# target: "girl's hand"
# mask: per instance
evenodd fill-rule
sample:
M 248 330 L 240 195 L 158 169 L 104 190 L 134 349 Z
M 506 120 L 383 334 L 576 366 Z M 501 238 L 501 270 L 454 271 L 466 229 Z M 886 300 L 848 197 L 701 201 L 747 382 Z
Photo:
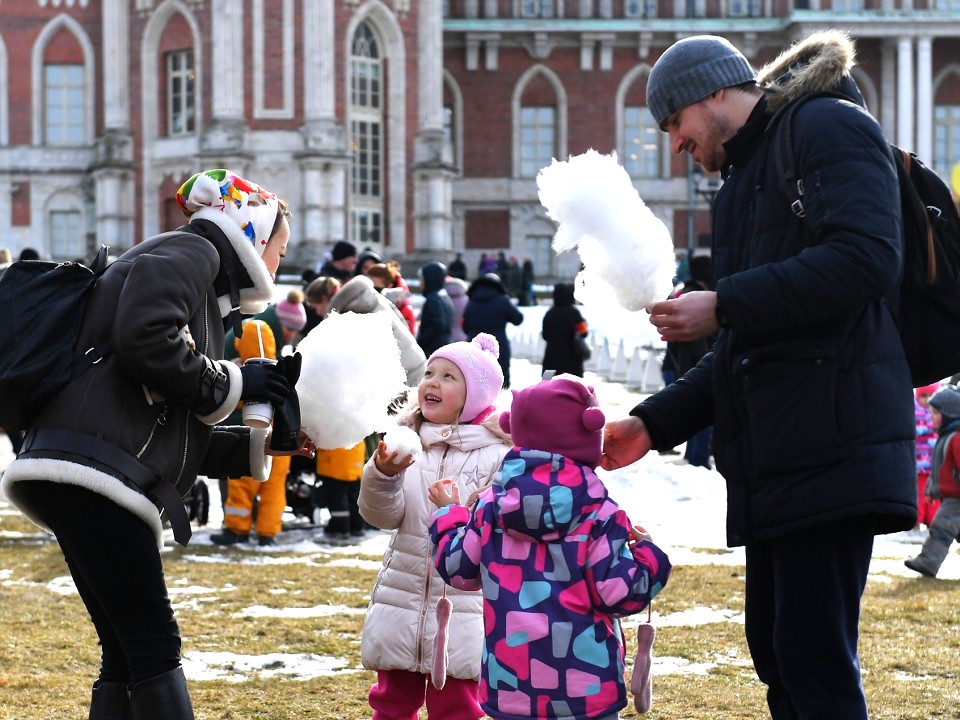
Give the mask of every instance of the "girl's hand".
M 446 478 L 432 482 L 428 490 L 428 494 L 432 502 L 439 507 L 444 507 L 453 504 L 460 504 L 460 494 L 458 485 L 451 479 Z
M 389 476 L 393 476 L 404 470 L 414 463 L 413 453 L 408 454 L 403 458 L 398 458 L 398 452 L 389 452 L 386 444 L 381 440 L 378 445 L 377 451 L 374 457 L 374 461 L 377 468 L 382 474 Z
M 629 543 L 634 544 L 642 540 L 651 541 L 652 539 L 651 535 L 640 525 L 634 525 L 631 530 Z

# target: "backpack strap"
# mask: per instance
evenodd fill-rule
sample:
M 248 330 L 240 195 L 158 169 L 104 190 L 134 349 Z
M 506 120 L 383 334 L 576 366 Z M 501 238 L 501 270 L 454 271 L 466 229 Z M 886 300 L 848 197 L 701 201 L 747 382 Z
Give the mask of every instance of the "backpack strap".
M 798 217 L 802 218 L 806 215 L 802 200 L 804 192 L 803 180 L 799 175 L 796 165 L 796 154 L 793 147 L 792 137 L 793 117 L 802 105 L 815 98 L 834 98 L 852 102 L 851 98 L 841 93 L 822 91 L 804 95 L 786 105 L 775 113 L 770 122 L 770 126 L 774 128 L 775 136 L 773 144 L 779 188 L 789 201 L 792 212 Z
M 102 435 L 91 435 L 74 431 L 58 429 L 52 430 L 43 429 L 30 431 L 24 439 L 21 457 L 28 453 L 41 451 L 70 453 L 91 459 L 109 467 L 133 483 L 140 492 L 162 508 L 170 522 L 176 541 L 185 547 L 191 536 L 192 532 L 184 503 L 179 493 L 172 484 L 154 473 L 133 456 L 103 439 Z
M 925 277 L 928 285 L 935 285 L 937 276 L 937 263 L 934 231 L 930 216 L 931 209 L 940 213 L 938 208 L 924 207 L 923 218 L 925 229 L 926 246 L 927 250 L 926 255 L 927 260 Z M 913 161 L 913 153 L 891 144 L 891 149 L 895 155 L 901 158 L 906 181 L 912 183 Z

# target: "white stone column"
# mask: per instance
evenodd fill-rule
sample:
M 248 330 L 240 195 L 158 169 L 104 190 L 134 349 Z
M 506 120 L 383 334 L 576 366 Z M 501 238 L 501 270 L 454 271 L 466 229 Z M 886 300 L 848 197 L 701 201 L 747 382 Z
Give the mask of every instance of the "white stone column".
M 116 252 L 131 248 L 135 242 L 135 173 L 130 113 L 129 70 L 130 45 L 129 4 L 126 0 L 104 0 L 101 19 L 103 41 L 103 133 L 96 138 L 95 149 L 96 159 L 92 167 L 92 176 L 94 184 L 94 225 L 97 245 L 106 243 Z
M 442 10 L 441 0 L 422 0 L 419 4 L 418 42 L 419 46 L 417 55 L 419 88 L 419 130 L 434 129 L 442 129 L 443 87 Z
M 334 36 L 334 0 L 317 0 L 303 3 L 303 64 L 302 68 L 303 80 L 304 114 L 307 121 L 322 118 L 333 118 L 335 114 L 335 49 L 340 46 Z
M 129 64 L 128 60 L 130 56 L 129 41 L 130 33 L 128 3 L 124 0 L 104 0 L 102 14 L 103 46 L 103 56 L 104 124 L 107 129 L 121 129 L 129 131 L 130 127 Z
M 919 157 L 932 163 L 933 155 L 933 123 L 932 68 L 932 37 L 922 37 L 918 39 L 917 52 L 917 136 L 916 151 Z
M 241 71 L 244 63 L 237 61 L 243 57 L 244 38 L 243 33 L 243 3 L 239 3 L 234 0 L 211 0 L 211 22 L 212 62 L 210 70 L 212 91 L 212 117 L 216 119 L 243 119 L 244 101 L 243 91 L 244 73 Z
M 418 37 L 419 51 L 417 55 L 419 91 L 418 126 L 414 152 L 414 251 L 443 251 L 452 249 L 452 184 L 454 173 L 452 145 L 443 135 L 443 90 L 442 11 L 441 0 L 421 0 L 418 10 Z
M 895 138 L 896 122 L 897 93 L 896 58 L 896 48 L 893 41 L 888 40 L 881 43 L 880 76 L 881 87 L 880 91 L 881 103 L 878 119 L 886 137 L 891 139 Z
M 903 148 L 911 151 L 915 150 L 914 123 L 914 100 L 913 43 L 910 37 L 901 37 L 897 44 L 897 129 L 896 144 Z

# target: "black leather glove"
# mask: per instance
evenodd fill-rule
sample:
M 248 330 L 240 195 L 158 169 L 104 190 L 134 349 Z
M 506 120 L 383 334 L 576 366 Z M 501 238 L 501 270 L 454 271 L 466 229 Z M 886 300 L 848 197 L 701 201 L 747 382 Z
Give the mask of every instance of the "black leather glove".
M 300 376 L 302 365 L 302 355 L 299 353 L 295 353 L 289 356 L 284 356 L 279 359 L 276 367 L 278 372 L 284 376 L 292 387 L 294 388 Z
M 275 365 L 257 363 L 253 364 L 247 363 L 241 367 L 242 382 L 241 395 L 241 400 L 267 402 L 275 405 L 281 402 L 293 391 L 293 387 L 281 371 L 279 363 Z
M 277 451 L 296 451 L 300 447 L 299 438 L 301 423 L 301 418 L 298 395 L 295 388 L 302 367 L 302 357 L 298 352 L 291 356 L 283 357 L 278 361 L 277 370 L 287 380 L 292 390 L 280 403 L 274 403 L 274 417 L 270 445 L 270 449 Z

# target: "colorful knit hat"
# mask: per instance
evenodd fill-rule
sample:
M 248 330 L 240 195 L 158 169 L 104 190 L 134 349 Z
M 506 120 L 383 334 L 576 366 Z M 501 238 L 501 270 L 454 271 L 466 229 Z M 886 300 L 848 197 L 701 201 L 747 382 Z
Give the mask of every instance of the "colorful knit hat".
M 499 344 L 495 337 L 486 333 L 479 333 L 473 340 L 451 343 L 438 349 L 430 356 L 428 363 L 436 358 L 444 358 L 455 364 L 463 374 L 466 385 L 465 403 L 460 418 L 462 423 L 470 423 L 492 406 L 503 385 L 504 377 L 498 361 L 499 355 Z
M 598 404 L 594 389 L 580 378 L 569 374 L 562 374 L 519 391 L 514 391 L 511 410 L 500 415 L 499 421 L 501 428 L 510 434 L 515 446 L 563 455 L 581 464 L 594 468 L 599 464 L 602 454 L 602 440 L 605 417 Z
M 204 214 L 204 208 L 221 212 L 235 221 L 258 255 L 262 256 L 272 233 L 278 214 L 278 200 L 276 195 L 226 169 L 212 169 L 195 174 L 180 187 L 176 195 L 176 200 L 184 215 L 192 219 L 196 213 Z
M 303 305 L 304 294 L 298 289 L 292 289 L 288 294 L 286 298 L 276 304 L 275 310 L 278 321 L 283 327 L 297 331 L 302 330 L 307 321 L 306 311 Z

